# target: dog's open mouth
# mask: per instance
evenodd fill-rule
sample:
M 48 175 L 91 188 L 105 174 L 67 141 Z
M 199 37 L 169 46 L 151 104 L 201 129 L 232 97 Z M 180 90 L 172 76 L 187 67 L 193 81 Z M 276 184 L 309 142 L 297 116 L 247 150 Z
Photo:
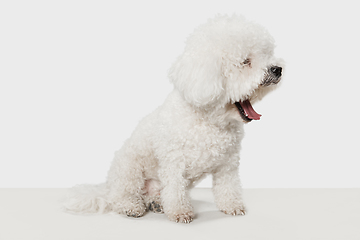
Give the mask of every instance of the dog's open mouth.
M 260 120 L 261 115 L 256 112 L 253 108 L 249 100 L 244 100 L 246 101 L 235 102 L 236 107 L 237 107 L 241 117 L 245 122 L 250 122 L 253 120 Z

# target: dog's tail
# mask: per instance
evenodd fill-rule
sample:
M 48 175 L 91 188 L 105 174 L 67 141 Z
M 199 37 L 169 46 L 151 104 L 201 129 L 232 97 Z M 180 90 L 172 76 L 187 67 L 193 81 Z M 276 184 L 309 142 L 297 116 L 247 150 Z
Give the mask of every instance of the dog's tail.
M 63 202 L 63 210 L 68 212 L 75 213 L 106 213 L 111 211 L 111 205 L 107 199 L 108 191 L 105 183 L 97 185 L 90 185 L 86 184 L 82 185 L 78 185 L 70 189 L 66 198 Z

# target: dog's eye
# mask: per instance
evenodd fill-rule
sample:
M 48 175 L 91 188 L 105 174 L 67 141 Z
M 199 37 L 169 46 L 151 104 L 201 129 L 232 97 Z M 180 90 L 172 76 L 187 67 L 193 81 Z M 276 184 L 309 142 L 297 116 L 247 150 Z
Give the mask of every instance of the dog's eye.
M 245 65 L 251 66 L 251 61 L 248 57 L 247 60 L 246 58 L 242 64 Z

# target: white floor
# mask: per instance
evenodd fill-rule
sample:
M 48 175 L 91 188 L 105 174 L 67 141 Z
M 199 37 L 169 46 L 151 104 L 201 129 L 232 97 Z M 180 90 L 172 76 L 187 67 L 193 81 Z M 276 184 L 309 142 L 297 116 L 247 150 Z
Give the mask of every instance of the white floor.
M 59 201 L 66 193 L 66 189 L 0 189 L 0 240 L 43 240 L 53 240 L 62 239 L 66 240 L 79 239 L 90 240 L 97 239 L 101 240 L 116 239 L 225 239 L 256 239 L 275 240 L 317 239 L 360 240 L 360 189 L 244 189 L 244 197 L 248 210 L 247 216 L 227 216 L 216 209 L 210 189 L 193 189 L 192 196 L 196 217 L 191 224 L 178 224 L 168 221 L 164 214 L 147 213 L 143 218 L 134 219 L 115 214 L 97 215 L 75 215 L 61 212 Z

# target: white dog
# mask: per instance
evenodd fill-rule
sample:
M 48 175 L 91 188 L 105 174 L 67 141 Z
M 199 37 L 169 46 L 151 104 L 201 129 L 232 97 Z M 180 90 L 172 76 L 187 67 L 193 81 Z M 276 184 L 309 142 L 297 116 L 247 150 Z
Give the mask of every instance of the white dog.
M 274 89 L 282 76 L 282 61 L 273 56 L 274 40 L 264 28 L 239 16 L 224 16 L 220 15 L 197 28 L 187 40 L 185 50 L 172 66 L 169 72 L 169 77 L 175 88 L 167 98 L 165 103 L 141 121 L 131 136 L 116 153 L 105 184 L 94 186 L 82 186 L 75 188 L 75 192 L 65 205 L 66 209 L 73 212 L 97 212 L 112 211 L 134 217 L 141 217 L 146 211 L 163 212 L 173 221 L 187 223 L 191 222 L 194 216 L 193 209 L 189 196 L 189 189 L 198 181 L 208 174 L 213 175 L 213 191 L 217 207 L 226 214 L 245 215 L 245 209 L 242 198 L 239 176 L 239 156 L 240 144 L 244 134 L 243 127 L 244 123 L 260 119 L 260 115 L 253 110 L 252 104 Z

